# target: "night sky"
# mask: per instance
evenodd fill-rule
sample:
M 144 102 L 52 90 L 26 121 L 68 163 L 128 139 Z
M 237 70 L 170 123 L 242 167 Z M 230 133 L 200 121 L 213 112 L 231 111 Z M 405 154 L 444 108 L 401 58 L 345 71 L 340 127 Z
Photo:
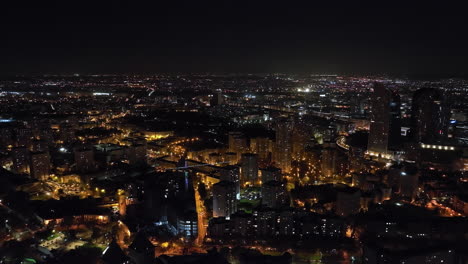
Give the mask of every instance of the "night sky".
M 141 1 L 67 1 L 55 3 L 48 1 L 3 1 L 0 5 L 0 74 L 73 73 L 97 73 L 224 72 L 243 73 L 247 72 L 324 73 L 362 74 L 373 73 L 439 75 L 457 76 L 468 75 L 468 13 L 462 5 L 445 1 L 249 1 L 155 1 L 151 4 Z

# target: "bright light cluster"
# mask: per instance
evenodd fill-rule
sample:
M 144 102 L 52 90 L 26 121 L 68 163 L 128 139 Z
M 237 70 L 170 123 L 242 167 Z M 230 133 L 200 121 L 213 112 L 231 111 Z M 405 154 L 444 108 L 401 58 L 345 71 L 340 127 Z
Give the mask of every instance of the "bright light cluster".
M 456 149 L 452 146 L 433 145 L 427 144 L 421 144 L 421 147 L 425 149 L 430 149 L 447 150 L 454 150 Z

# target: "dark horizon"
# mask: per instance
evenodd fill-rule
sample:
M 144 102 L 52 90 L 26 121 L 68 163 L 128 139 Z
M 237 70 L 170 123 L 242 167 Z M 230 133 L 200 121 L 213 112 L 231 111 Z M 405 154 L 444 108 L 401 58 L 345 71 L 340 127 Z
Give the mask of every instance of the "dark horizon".
M 25 4 L 3 3 L 1 9 L 0 28 L 3 33 L 3 40 L 0 44 L 0 71 L 2 75 L 31 74 L 111 73 L 198 72 L 227 72 L 250 73 L 270 72 L 295 73 L 374 74 L 467 77 L 468 70 L 464 63 L 468 58 L 468 37 L 464 33 L 468 24 L 461 5 L 430 1 L 405 3 L 400 0 L 387 5 L 363 1 L 348 3 L 341 2 L 313 4 L 298 2 L 258 1 L 254 3 L 227 1 L 220 3 L 204 3 L 152 4 L 126 3 L 105 1 L 98 3 L 42 3 Z

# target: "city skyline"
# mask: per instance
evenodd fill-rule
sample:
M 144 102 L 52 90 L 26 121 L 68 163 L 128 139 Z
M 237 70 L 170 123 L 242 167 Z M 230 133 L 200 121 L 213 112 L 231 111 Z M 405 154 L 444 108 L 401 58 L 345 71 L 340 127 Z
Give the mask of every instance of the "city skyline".
M 2 1 L 0 12 L 0 263 L 5 264 L 440 264 L 468 264 L 468 66 L 468 18 L 464 5 L 450 1 L 275 1 L 117 1 L 101 0 L 97 1 Z

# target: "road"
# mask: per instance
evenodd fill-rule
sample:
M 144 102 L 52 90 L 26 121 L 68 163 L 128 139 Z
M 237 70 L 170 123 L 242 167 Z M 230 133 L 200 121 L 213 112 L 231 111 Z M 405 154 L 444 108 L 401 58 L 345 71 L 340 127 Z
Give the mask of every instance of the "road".
M 205 237 L 207 232 L 207 225 L 208 227 L 207 219 L 206 210 L 203 203 L 198 191 L 198 187 L 195 187 L 195 193 L 196 207 L 198 219 L 198 236 L 196 240 L 196 244 L 199 246 L 202 246 Z

